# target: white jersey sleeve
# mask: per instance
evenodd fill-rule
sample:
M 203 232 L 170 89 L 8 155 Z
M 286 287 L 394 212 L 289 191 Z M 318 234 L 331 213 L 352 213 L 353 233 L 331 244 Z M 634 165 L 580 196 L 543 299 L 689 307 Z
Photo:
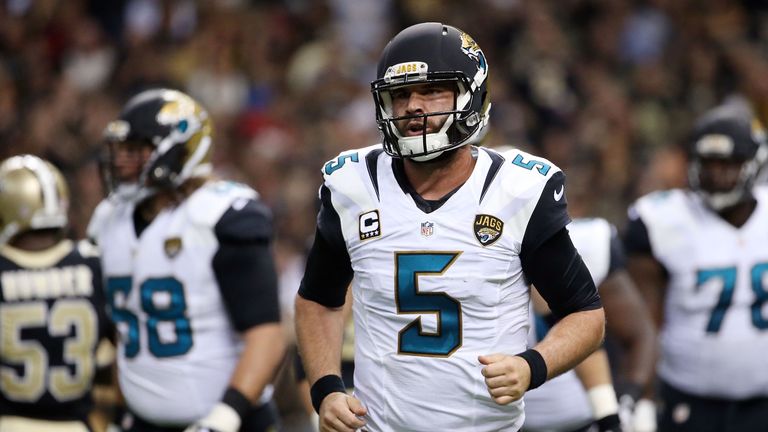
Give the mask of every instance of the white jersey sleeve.
M 611 244 L 612 240 L 616 235 L 616 228 L 606 220 L 602 218 L 583 218 L 574 220 L 568 226 L 569 234 L 575 246 L 588 268 L 596 286 L 600 285 L 608 275 L 611 268 L 612 256 Z
M 94 242 L 98 245 L 98 240 L 104 231 L 104 227 L 108 224 L 109 219 L 115 210 L 116 203 L 108 197 L 100 202 L 95 209 L 86 229 L 86 237 Z

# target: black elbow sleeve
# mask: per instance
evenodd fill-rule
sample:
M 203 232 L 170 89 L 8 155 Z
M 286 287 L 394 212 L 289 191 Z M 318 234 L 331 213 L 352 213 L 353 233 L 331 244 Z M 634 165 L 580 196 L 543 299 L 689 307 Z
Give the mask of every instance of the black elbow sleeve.
M 354 276 L 347 250 L 336 247 L 325 239 L 321 231 L 317 230 L 312 248 L 307 259 L 305 271 L 298 293 L 303 298 L 314 301 L 327 307 L 339 307 L 344 306 L 347 288 Z
M 553 313 L 559 318 L 574 312 L 602 308 L 599 295 L 588 269 L 573 244 L 568 233 L 567 229 L 563 228 L 548 239 L 537 248 L 521 255 L 522 267 L 529 282 L 533 284 L 548 304 Z

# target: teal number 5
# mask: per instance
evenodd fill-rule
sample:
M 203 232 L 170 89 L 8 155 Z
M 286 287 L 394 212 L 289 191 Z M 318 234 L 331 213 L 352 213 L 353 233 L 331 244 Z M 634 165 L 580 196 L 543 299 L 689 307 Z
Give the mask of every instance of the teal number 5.
M 337 158 L 326 163 L 324 167 L 324 171 L 326 175 L 331 175 L 331 174 L 344 166 L 347 160 L 351 160 L 353 162 L 358 162 L 359 160 L 358 153 L 353 153 L 351 154 L 346 154 L 338 156 Z
M 435 314 L 437 318 L 437 333 L 428 333 L 423 331 L 420 317 L 416 318 L 398 333 L 398 349 L 401 354 L 448 357 L 462 345 L 462 324 L 461 305 L 456 299 L 444 293 L 435 292 L 425 293 L 419 292 L 418 285 L 420 275 L 432 275 L 437 276 L 445 272 L 453 263 L 461 252 L 396 252 L 395 257 L 396 270 L 395 291 L 395 300 L 398 314 Z
M 551 165 L 539 160 L 533 159 L 528 161 L 524 161 L 522 155 L 518 154 L 513 159 L 511 162 L 512 164 L 517 166 L 528 170 L 532 170 L 536 168 L 538 172 L 542 175 L 546 176 L 550 169 L 551 169 Z

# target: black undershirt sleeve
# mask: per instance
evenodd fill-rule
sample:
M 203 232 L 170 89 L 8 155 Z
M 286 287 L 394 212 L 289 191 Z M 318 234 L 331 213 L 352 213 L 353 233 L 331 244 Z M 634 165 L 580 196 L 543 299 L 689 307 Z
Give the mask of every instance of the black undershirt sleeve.
M 609 267 L 607 275 L 611 274 L 615 271 L 626 268 L 626 258 L 623 245 L 614 226 L 612 226 L 610 241 L 610 256 Z
M 645 254 L 652 255 L 652 249 L 646 225 L 639 216 L 632 217 L 631 215 L 626 226 L 624 241 L 624 246 L 628 255 L 637 254 Z
M 602 307 L 599 295 L 592 278 L 585 264 L 573 244 L 566 228 L 563 228 L 536 248 L 520 254 L 523 271 L 528 281 L 533 284 L 545 300 L 556 317 L 561 318 L 574 312 L 597 309 Z
M 331 192 L 326 186 L 322 186 L 320 191 L 321 207 L 318 214 L 315 238 L 308 256 L 304 275 L 298 293 L 303 298 L 314 301 L 327 307 L 335 308 L 343 306 L 349 284 L 353 277 L 353 272 L 350 259 L 341 230 L 340 219 L 331 202 Z
M 260 324 L 279 322 L 280 314 L 278 299 L 278 280 L 270 244 L 272 229 L 271 215 L 264 204 L 250 199 L 245 205 L 236 203 L 222 217 L 215 227 L 215 232 L 219 241 L 219 247 L 213 258 L 212 266 L 225 305 L 235 328 L 240 332 Z

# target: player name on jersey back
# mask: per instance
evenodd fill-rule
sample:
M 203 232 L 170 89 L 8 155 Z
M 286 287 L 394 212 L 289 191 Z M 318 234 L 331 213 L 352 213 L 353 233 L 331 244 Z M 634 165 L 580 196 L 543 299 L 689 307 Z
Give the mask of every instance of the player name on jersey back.
M 15 301 L 23 301 L 37 299 L 51 299 L 65 297 L 73 297 L 90 296 L 93 292 L 92 281 L 93 277 L 91 269 L 83 264 L 78 265 L 52 268 L 41 270 L 34 270 L 25 269 L 3 272 L 0 278 L 0 282 L 2 286 L 3 299 L 8 302 Z

